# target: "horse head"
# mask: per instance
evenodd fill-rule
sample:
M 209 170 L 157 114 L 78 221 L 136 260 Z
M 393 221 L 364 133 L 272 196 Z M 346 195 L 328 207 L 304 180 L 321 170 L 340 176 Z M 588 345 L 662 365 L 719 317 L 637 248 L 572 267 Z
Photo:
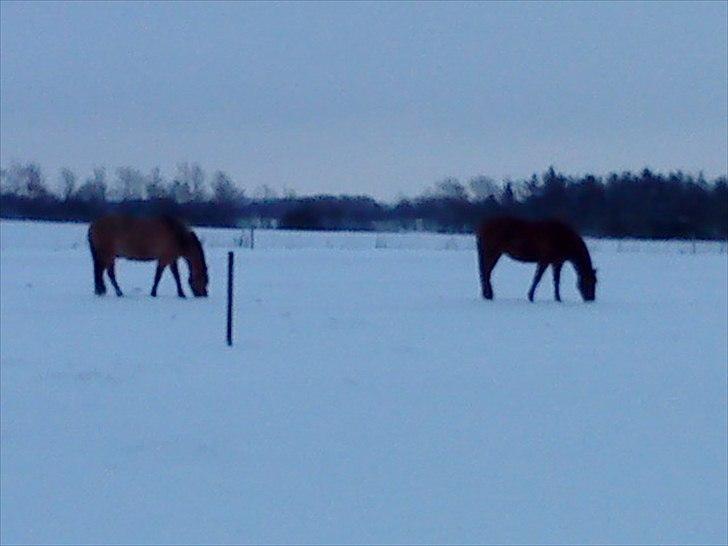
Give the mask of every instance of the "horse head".
M 188 263 L 190 274 L 188 281 L 191 289 L 195 297 L 208 297 L 207 287 L 209 281 L 203 248 L 196 234 L 190 231 L 188 240 L 186 259 Z
M 584 301 L 594 301 L 596 297 L 596 288 L 597 278 L 596 276 L 597 270 L 590 267 L 589 269 L 580 273 L 577 284 L 578 289 Z

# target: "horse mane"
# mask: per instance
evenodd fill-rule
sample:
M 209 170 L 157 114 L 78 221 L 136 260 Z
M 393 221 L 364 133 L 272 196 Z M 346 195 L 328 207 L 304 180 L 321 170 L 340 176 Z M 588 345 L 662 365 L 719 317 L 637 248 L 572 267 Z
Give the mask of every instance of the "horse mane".
M 204 275 L 207 276 L 207 266 L 204 251 L 200 240 L 194 232 L 188 226 L 185 222 L 175 217 L 168 215 L 163 215 L 161 220 L 171 229 L 181 248 L 186 254 L 188 261 L 192 254 L 197 258 L 195 261 Z
M 173 234 L 177 242 L 181 248 L 185 249 L 190 246 L 190 234 L 192 233 L 186 224 L 178 218 L 168 214 L 162 214 L 160 218 L 164 224 L 168 227 Z
M 172 232 L 177 242 L 182 250 L 189 255 L 191 251 L 199 257 L 199 266 L 203 274 L 207 276 L 207 266 L 202 245 L 197 235 L 188 226 L 185 222 L 178 218 L 168 214 L 162 214 L 160 217 L 162 221 Z
M 591 257 L 585 241 L 573 228 L 569 227 L 569 228 L 573 235 L 574 243 L 574 258 L 572 262 L 580 275 L 584 275 L 588 277 L 594 277 L 594 272 Z
M 207 267 L 203 248 L 201 243 L 199 239 L 195 233 L 191 229 L 188 233 L 188 248 L 194 249 L 198 255 L 200 259 L 200 265 L 205 275 L 207 274 Z

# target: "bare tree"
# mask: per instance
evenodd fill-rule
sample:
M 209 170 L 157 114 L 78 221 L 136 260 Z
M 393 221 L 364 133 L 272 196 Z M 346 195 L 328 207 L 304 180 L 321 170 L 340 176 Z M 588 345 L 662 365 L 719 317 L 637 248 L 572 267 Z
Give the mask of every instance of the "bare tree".
M 49 192 L 45 186 L 44 179 L 39 165 L 35 163 L 28 163 L 25 170 L 27 195 L 32 198 L 37 197 L 43 197 L 47 196 Z
M 62 186 L 62 196 L 65 201 L 69 201 L 73 196 L 76 188 L 77 182 L 77 178 L 75 173 L 71 169 L 67 168 L 62 168 L 60 174 Z
M 159 167 L 154 167 L 146 178 L 145 190 L 147 198 L 152 200 L 157 199 L 161 199 L 167 196 L 167 190 Z
M 471 192 L 477 200 L 484 200 L 492 196 L 496 196 L 499 194 L 500 188 L 498 184 L 491 178 L 483 175 L 479 175 L 470 179 L 468 183 Z
M 193 163 L 190 167 L 190 182 L 193 201 L 203 202 L 207 197 L 205 174 L 199 164 Z
M 517 200 L 513 187 L 513 182 L 507 179 L 503 188 L 498 197 L 498 202 L 503 206 L 507 208 L 512 207 L 516 204 Z
M 34 199 L 47 197 L 51 194 L 46 187 L 43 174 L 39 165 L 32 162 L 24 164 L 14 163 L 7 169 L 3 170 L 2 175 L 2 189 L 3 193 L 9 193 Z
M 225 173 L 221 171 L 217 171 L 214 175 L 212 184 L 214 195 L 214 200 L 219 203 L 232 204 L 243 196 L 244 192 L 236 186 L 230 177 Z
M 183 162 L 177 165 L 177 171 L 174 180 L 175 189 L 180 193 L 189 194 L 189 198 L 185 198 L 181 200 L 201 202 L 206 200 L 207 196 L 206 178 L 204 172 L 199 164 Z
M 117 189 L 119 196 L 122 200 L 137 200 L 142 198 L 145 184 L 144 176 L 138 169 L 127 166 L 117 168 Z
M 106 179 L 106 169 L 103 167 L 94 167 L 92 176 L 86 179 L 84 183 L 78 190 L 76 194 L 80 199 L 87 201 L 106 201 L 108 185 Z
M 272 188 L 266 184 L 262 184 L 264 185 L 257 186 L 253 192 L 253 198 L 261 200 L 269 200 L 277 198 L 277 192 Z
M 435 191 L 437 195 L 452 199 L 463 200 L 467 200 L 468 197 L 466 188 L 461 184 L 457 178 L 452 177 L 448 177 L 435 184 Z
M 0 193 L 5 194 L 19 194 L 20 180 L 18 173 L 19 165 L 13 164 L 8 168 L 0 169 Z
M 284 199 L 295 199 L 297 196 L 295 189 L 289 187 L 285 187 L 283 190 L 283 195 Z
M 179 203 L 183 203 L 191 201 L 192 197 L 191 190 L 188 183 L 179 180 L 175 178 L 170 185 L 169 190 L 169 195 L 174 201 Z

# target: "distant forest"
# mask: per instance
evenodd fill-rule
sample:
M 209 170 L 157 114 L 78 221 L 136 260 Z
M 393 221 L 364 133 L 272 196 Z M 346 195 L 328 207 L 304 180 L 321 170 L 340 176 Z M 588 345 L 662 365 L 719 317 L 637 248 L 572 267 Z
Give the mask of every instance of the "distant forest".
M 506 214 L 527 218 L 559 218 L 576 226 L 582 233 L 597 237 L 728 239 L 728 180 L 725 175 L 711 180 L 677 171 L 664 174 L 645 169 L 638 173 L 627 172 L 596 175 L 568 176 L 552 168 L 526 179 L 497 181 L 485 176 L 476 176 L 465 182 L 452 178 L 442 179 L 417 197 L 403 198 L 389 205 L 367 196 L 328 195 L 298 196 L 289 191 L 281 195 L 264 185 L 248 193 L 225 173 L 219 170 L 209 177 L 198 164 L 180 163 L 173 178 L 166 179 L 157 167 L 146 173 L 132 167 L 120 167 L 110 176 L 104 168 L 97 168 L 82 180 L 71 170 L 63 169 L 52 186 L 35 163 L 16 163 L 0 170 L 0 218 L 86 222 L 108 211 L 123 211 L 147 214 L 162 212 L 178 215 L 193 225 L 227 227 L 257 227 L 310 230 L 351 230 L 469 232 L 481 219 Z

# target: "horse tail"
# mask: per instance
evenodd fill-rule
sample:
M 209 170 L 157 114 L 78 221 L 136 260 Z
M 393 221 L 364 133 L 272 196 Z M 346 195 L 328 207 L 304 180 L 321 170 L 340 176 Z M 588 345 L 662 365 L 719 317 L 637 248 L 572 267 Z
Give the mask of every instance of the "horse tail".
M 93 226 L 90 226 L 87 231 L 87 239 L 92 257 L 94 263 L 98 262 L 98 254 L 94 244 L 92 236 L 92 232 Z
M 104 294 L 106 290 L 103 280 L 103 264 L 102 264 L 96 247 L 94 243 L 92 233 L 93 225 L 92 223 L 87 232 L 87 238 L 92 258 L 94 274 L 94 280 L 95 292 L 98 296 Z
M 481 285 L 481 291 L 485 291 L 487 271 L 486 273 L 486 263 L 485 259 L 486 247 L 484 235 L 481 227 L 476 233 L 477 251 L 478 259 L 479 273 Z

